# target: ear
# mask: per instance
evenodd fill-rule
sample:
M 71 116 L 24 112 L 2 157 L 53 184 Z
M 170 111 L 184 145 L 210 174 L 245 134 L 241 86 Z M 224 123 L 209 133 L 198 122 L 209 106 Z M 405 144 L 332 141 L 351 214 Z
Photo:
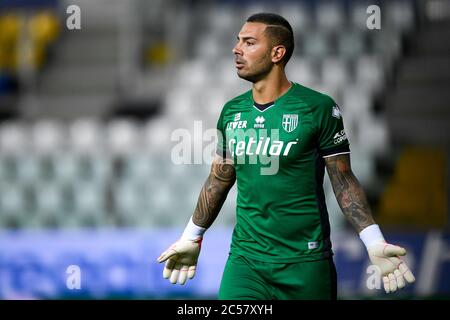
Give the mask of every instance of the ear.
M 286 53 L 286 49 L 284 46 L 280 45 L 276 46 L 275 45 L 272 49 L 272 62 L 276 64 L 280 62 L 282 60 Z

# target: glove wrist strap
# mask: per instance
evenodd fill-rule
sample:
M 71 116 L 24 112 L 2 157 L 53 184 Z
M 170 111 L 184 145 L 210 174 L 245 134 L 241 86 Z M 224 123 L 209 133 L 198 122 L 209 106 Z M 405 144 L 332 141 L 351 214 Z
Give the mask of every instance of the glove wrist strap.
M 359 234 L 359 235 L 362 241 L 366 247 L 367 248 L 377 243 L 381 242 L 385 242 L 385 241 L 384 237 L 378 225 L 377 224 L 373 224 L 363 229 Z
M 191 217 L 181 237 L 181 239 L 194 241 L 199 240 L 202 238 L 206 230 L 207 229 L 196 225 L 193 221 L 191 215 Z

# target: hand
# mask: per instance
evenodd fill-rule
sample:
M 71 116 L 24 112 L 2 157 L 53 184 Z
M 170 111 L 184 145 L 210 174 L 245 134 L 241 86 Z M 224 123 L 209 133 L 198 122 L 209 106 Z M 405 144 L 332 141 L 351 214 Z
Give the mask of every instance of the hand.
M 369 247 L 368 250 L 369 257 L 372 263 L 380 268 L 384 286 L 386 293 L 393 292 L 404 287 L 405 285 L 405 278 L 408 283 L 413 283 L 416 279 L 404 261 L 399 256 L 406 256 L 406 251 L 404 248 L 384 242 L 379 242 Z
M 164 252 L 158 257 L 157 261 L 160 263 L 167 260 L 163 272 L 163 276 L 165 279 L 169 279 L 172 284 L 178 283 L 184 285 L 188 277 L 191 280 L 195 275 L 198 258 L 201 247 L 202 237 L 197 240 L 189 240 L 181 239 L 173 244 Z

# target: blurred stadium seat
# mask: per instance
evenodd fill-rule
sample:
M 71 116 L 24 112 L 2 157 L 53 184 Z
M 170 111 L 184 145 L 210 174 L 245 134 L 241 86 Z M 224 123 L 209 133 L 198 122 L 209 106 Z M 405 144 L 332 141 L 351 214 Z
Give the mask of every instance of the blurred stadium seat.
M 172 147 L 183 140 L 192 145 L 205 143 L 202 136 L 195 136 L 194 120 L 202 120 L 202 131 L 214 128 L 222 106 L 230 98 L 249 88 L 245 82 L 236 78 L 230 54 L 235 37 L 245 16 L 260 10 L 271 10 L 285 15 L 291 22 L 298 40 L 294 57 L 289 63 L 287 70 L 290 79 L 330 94 L 341 105 L 350 141 L 358 150 L 353 161 L 365 184 L 370 184 L 374 175 L 373 156 L 385 152 L 389 137 L 383 117 L 375 114 L 372 109 L 374 100 L 384 89 L 394 63 L 401 52 L 401 35 L 413 28 L 414 8 L 404 1 L 390 3 L 386 24 L 387 30 L 373 34 L 368 34 L 365 24 L 367 6 L 361 2 L 350 2 L 348 6 L 340 2 L 321 1 L 313 5 L 306 2 L 258 3 L 244 5 L 224 4 L 196 10 L 183 7 L 190 14 L 197 15 L 198 19 L 186 20 L 193 30 L 202 30 L 193 37 L 193 51 L 178 63 L 171 76 L 171 89 L 160 93 L 163 109 L 159 116 L 138 121 L 127 118 L 106 119 L 97 116 L 100 109 L 93 109 L 91 116 L 70 118 L 40 117 L 30 123 L 19 121 L 4 122 L 0 128 L 0 146 L 4 153 L 1 158 L 2 177 L 26 185 L 49 185 L 49 190 L 35 190 L 37 209 L 57 202 L 65 208 L 72 208 L 70 219 L 54 222 L 63 225 L 89 224 L 102 225 L 100 218 L 110 217 L 109 222 L 121 225 L 148 225 L 154 224 L 174 225 L 184 220 L 185 216 L 176 213 L 190 207 L 192 211 L 203 180 L 208 170 L 195 170 L 189 167 L 182 170 L 170 163 Z M 89 31 L 84 37 L 66 34 L 54 56 L 57 68 L 51 68 L 42 75 L 43 103 L 55 109 L 68 97 L 65 92 L 81 92 L 74 105 L 82 103 L 87 109 L 99 96 L 88 101 L 88 92 L 111 92 L 117 75 L 114 69 L 115 59 L 105 53 L 112 52 L 114 42 L 109 40 L 115 35 L 112 19 L 101 22 L 89 21 Z M 41 46 L 48 46 L 58 40 L 61 33 L 60 18 L 52 11 L 39 10 L 27 21 L 32 39 Z M 25 19 L 19 14 L 0 15 L 0 47 L 4 48 L 17 42 Z M 129 10 L 115 1 L 108 14 L 121 10 Z M 99 4 L 89 4 L 89 16 L 95 17 Z M 82 57 L 73 55 L 69 46 L 74 46 L 84 53 Z M 57 199 L 55 187 L 60 186 L 65 190 Z M 179 194 L 177 201 L 170 201 L 173 191 Z M 177 128 L 183 136 L 171 135 Z M 66 61 L 71 67 L 61 68 Z
M 277 11 L 291 23 L 296 41 L 294 54 L 287 66 L 288 79 L 332 96 L 341 109 L 352 152 L 352 169 L 365 188 L 379 224 L 399 230 L 410 229 L 448 228 L 448 127 L 447 88 L 450 80 L 448 66 L 450 24 L 445 22 L 445 11 L 434 5 L 426 12 L 418 12 L 418 1 L 395 0 L 375 2 L 382 8 L 381 30 L 368 30 L 366 23 L 370 1 L 191 1 L 101 0 L 21 1 L 35 4 L 18 8 L 9 0 L 0 4 L 0 230 L 92 230 L 113 229 L 127 230 L 140 228 L 170 235 L 170 231 L 183 227 L 195 208 L 199 192 L 209 172 L 208 156 L 194 153 L 210 144 L 205 130 L 214 130 L 223 103 L 251 88 L 249 83 L 237 77 L 231 52 L 241 25 L 248 16 L 259 11 Z M 324 186 L 333 234 L 349 229 L 326 178 Z M 234 225 L 237 190 L 234 185 L 214 226 L 228 230 Z M 72 3 L 82 8 L 82 30 L 65 29 L 66 9 Z M 131 252 L 128 241 L 113 246 L 124 245 L 126 252 L 147 259 L 147 249 L 156 250 L 165 237 L 139 242 L 141 252 Z M 353 243 L 346 238 L 345 245 L 353 246 L 349 251 L 350 261 L 343 272 L 354 276 L 352 267 L 357 259 L 365 276 L 365 261 Z M 444 20 L 433 27 L 428 27 L 428 11 Z M 443 145 L 445 150 L 403 147 L 420 144 Z M 362 284 L 355 284 L 349 292 L 344 291 L 351 285 L 343 282 L 344 296 L 361 291 Z M 151 286 L 158 296 L 159 283 L 146 278 L 144 292 Z M 36 257 L 29 253 L 16 264 L 28 263 Z M 66 246 L 87 240 L 66 238 Z M 91 261 L 104 257 L 83 257 L 88 269 Z M 174 148 L 184 143 L 185 158 Z M 92 288 L 92 295 L 102 295 L 101 289 Z M 158 105 L 157 112 L 150 113 L 151 105 Z M 147 275 L 148 260 L 141 273 Z M 186 159 L 192 164 L 174 164 Z M 224 247 L 222 234 L 216 240 Z M 0 284 L 0 299 L 6 295 Z M 36 284 L 38 295 L 45 291 Z M 62 257 L 74 258 L 65 252 Z M 0 275 L 3 267 L 0 254 Z
M 338 1 L 329 1 L 319 1 L 316 5 L 316 14 L 317 28 L 320 30 L 333 30 L 342 29 L 345 23 L 346 18 L 344 8 L 342 3 Z

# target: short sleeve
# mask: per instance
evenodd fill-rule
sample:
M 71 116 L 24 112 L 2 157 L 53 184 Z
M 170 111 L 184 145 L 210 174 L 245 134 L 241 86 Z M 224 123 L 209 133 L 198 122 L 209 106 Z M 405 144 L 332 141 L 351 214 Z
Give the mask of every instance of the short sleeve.
M 333 99 L 325 95 L 325 97 L 314 109 L 317 128 L 317 141 L 319 153 L 322 157 L 326 157 L 338 154 L 350 153 L 349 142 L 344 127 L 343 118 L 339 106 L 335 103 Z
M 224 129 L 223 118 L 225 108 L 224 106 L 217 122 L 216 128 L 217 134 L 217 139 L 216 154 L 222 157 L 223 158 L 227 158 L 229 153 L 228 153 L 227 149 L 225 131 Z

